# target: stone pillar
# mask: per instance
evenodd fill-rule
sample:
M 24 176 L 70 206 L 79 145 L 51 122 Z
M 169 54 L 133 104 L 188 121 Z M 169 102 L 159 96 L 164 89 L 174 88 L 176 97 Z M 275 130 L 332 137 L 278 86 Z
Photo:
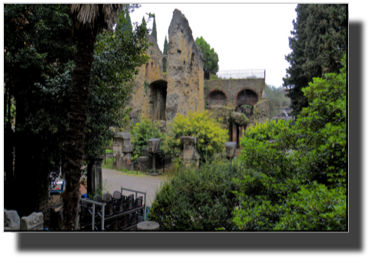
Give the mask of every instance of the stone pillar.
M 119 169 L 124 168 L 128 168 L 128 164 L 131 164 L 132 153 L 133 151 L 133 146 L 131 143 L 131 134 L 129 133 L 116 133 L 114 137 L 114 142 L 112 148 L 114 152 L 114 156 L 117 158 L 116 163 L 116 168 Z
M 40 212 L 37 213 L 35 212 L 30 215 L 26 217 L 22 217 L 21 220 L 21 230 L 27 231 L 30 230 L 43 230 L 43 214 Z
M 188 167 L 190 166 L 192 162 L 194 162 L 196 167 L 200 166 L 199 165 L 199 162 L 200 156 L 196 149 L 197 139 L 197 137 L 188 136 L 184 136 L 180 138 L 180 139 L 183 146 L 183 150 L 180 157 L 184 160 L 183 161 L 184 166 Z

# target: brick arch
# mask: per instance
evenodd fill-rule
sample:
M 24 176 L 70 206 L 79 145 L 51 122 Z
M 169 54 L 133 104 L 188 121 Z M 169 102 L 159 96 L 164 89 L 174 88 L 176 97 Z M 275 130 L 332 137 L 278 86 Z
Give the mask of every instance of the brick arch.
M 257 91 L 250 87 L 245 87 L 243 88 L 235 94 L 234 103 L 235 101 L 235 108 L 239 106 L 239 105 L 246 104 L 254 106 L 260 99 L 259 93 Z M 252 92 L 254 96 L 249 96 L 249 94 L 247 100 L 239 99 L 239 96 L 244 90 L 248 91 L 248 93 L 252 94 Z M 254 98 L 255 97 L 257 98 Z
M 217 93 L 223 94 L 224 96 L 224 101 L 223 99 L 224 103 L 222 105 L 227 105 L 228 100 L 228 96 L 225 91 L 224 91 L 220 89 L 212 89 L 209 93 L 206 98 L 206 103 L 209 105 L 219 105 L 221 104 L 215 103 L 217 104 L 213 103 L 215 104 L 212 103 L 212 99 L 211 97 Z

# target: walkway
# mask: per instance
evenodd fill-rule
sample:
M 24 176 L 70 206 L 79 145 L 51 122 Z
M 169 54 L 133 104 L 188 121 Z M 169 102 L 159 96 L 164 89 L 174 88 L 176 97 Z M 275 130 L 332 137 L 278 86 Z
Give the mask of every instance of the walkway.
M 160 187 L 163 176 L 153 176 L 143 175 L 139 176 L 135 175 L 129 175 L 120 171 L 107 169 L 102 169 L 103 183 L 105 187 L 107 192 L 113 194 L 114 191 L 120 191 L 122 187 L 130 189 L 142 191 L 147 193 L 147 206 L 151 206 L 155 196 L 156 192 Z M 128 193 L 127 191 L 123 191 L 123 194 Z

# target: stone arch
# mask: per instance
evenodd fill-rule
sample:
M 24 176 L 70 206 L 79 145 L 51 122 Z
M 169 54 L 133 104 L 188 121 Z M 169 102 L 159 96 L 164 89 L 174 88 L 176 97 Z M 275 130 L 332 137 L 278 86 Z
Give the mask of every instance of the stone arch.
M 259 98 L 260 98 L 258 94 L 254 89 L 247 87 L 240 90 L 240 91 L 236 93 L 235 98 L 235 108 L 239 107 L 242 105 L 251 105 L 252 107 L 258 102 Z
M 152 110 L 152 120 L 155 121 L 162 120 L 166 120 L 166 108 L 167 86 L 167 81 L 165 80 L 160 79 L 153 81 L 149 84 L 150 94 L 150 102 Z
M 217 89 L 212 89 L 206 98 L 206 103 L 208 106 L 213 105 L 227 105 L 228 100 L 228 96 L 223 90 Z

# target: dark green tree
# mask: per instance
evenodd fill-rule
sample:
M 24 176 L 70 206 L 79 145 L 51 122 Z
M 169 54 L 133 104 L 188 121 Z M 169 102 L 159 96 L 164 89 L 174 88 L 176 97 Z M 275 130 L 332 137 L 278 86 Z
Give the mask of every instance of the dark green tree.
M 167 36 L 165 36 L 165 40 L 163 50 L 163 54 L 167 56 L 167 46 L 168 48 Z M 167 63 L 166 65 L 167 59 L 165 58 L 164 57 L 162 61 L 163 63 L 163 72 L 166 72 L 167 70 Z
M 42 206 L 47 194 L 50 172 L 56 171 L 63 154 L 67 119 L 68 102 L 66 94 L 60 90 L 58 84 L 54 89 L 48 90 L 41 88 L 48 82 L 47 78 L 54 79 L 66 71 L 68 63 L 74 59 L 75 48 L 71 36 L 71 21 L 69 15 L 69 5 L 30 5 L 17 4 L 4 6 L 4 83 L 6 94 L 5 102 L 12 110 L 12 97 L 16 103 L 14 108 L 16 121 L 14 132 L 9 122 L 5 124 L 5 155 L 5 207 L 9 209 L 16 209 L 20 216 L 28 215 L 34 211 L 43 211 Z M 12 154 L 13 148 L 15 152 L 14 167 Z
M 296 7 L 297 16 L 297 20 L 293 22 L 294 29 L 291 31 L 292 37 L 289 38 L 289 45 L 292 50 L 292 52 L 284 58 L 290 63 L 285 79 L 283 77 L 284 85 L 291 89 L 288 96 L 291 98 L 293 111 L 292 115 L 298 115 L 304 107 L 308 106 L 308 102 L 301 90 L 305 87 L 312 81 L 313 77 L 321 77 L 326 73 L 338 73 L 341 67 L 340 60 L 347 51 L 347 28 L 348 24 L 347 17 L 347 5 L 325 4 L 301 4 Z
M 151 34 L 156 40 L 157 42 L 157 33 L 156 24 L 155 15 L 154 17 L 153 24 L 152 33 Z
M 124 31 L 128 31 L 129 34 L 132 34 L 132 30 L 133 30 L 131 21 L 129 13 L 130 4 L 127 4 L 124 10 L 119 11 L 118 14 L 118 22 L 116 28 L 116 32 Z
M 212 74 L 216 75 L 216 74 L 219 70 L 218 62 L 219 60 L 218 55 L 210 45 L 205 41 L 203 37 L 201 37 L 196 39 L 196 43 L 200 49 L 202 53 L 205 60 L 204 66 L 204 70 L 207 71 Z
M 145 26 L 146 28 L 147 24 L 145 19 L 143 16 L 142 25 L 143 26 Z

